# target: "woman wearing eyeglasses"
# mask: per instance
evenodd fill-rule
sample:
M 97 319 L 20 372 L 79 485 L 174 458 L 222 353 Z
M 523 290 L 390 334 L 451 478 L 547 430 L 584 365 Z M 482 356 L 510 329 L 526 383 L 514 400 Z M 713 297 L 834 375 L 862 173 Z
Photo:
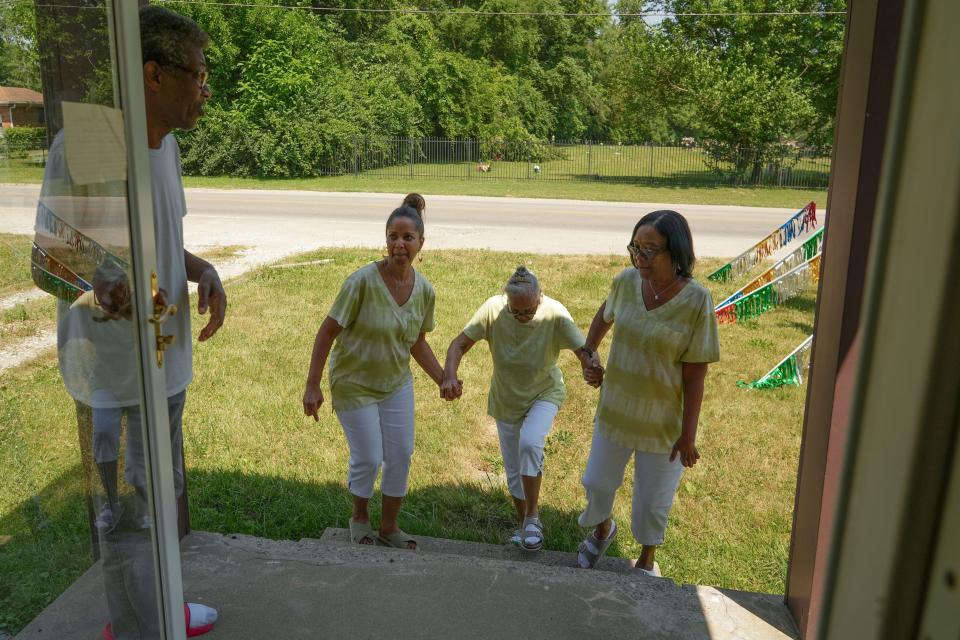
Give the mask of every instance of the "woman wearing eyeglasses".
M 511 541 L 528 551 L 539 551 L 544 545 L 544 535 L 538 514 L 538 503 L 543 471 L 544 443 L 566 393 L 562 374 L 556 363 L 561 349 L 572 349 L 579 358 L 587 378 L 590 367 L 599 367 L 599 361 L 583 348 L 584 338 L 565 307 L 557 301 L 543 295 L 537 279 L 526 267 L 520 265 L 509 279 L 502 294 L 491 297 L 476 311 L 473 317 L 448 348 L 441 393 L 445 399 L 452 400 L 460 396 L 462 385 L 457 376 L 458 367 L 464 355 L 481 338 L 488 341 L 493 362 L 493 371 L 488 398 L 488 413 L 496 420 L 505 472 L 520 524 Z
M 691 273 L 695 260 L 691 234 L 686 220 L 676 211 L 662 210 L 645 215 L 636 225 L 628 247 L 633 265 L 614 277 L 610 292 L 591 323 L 585 347 L 594 352 L 612 325 L 614 329 L 599 399 L 590 454 L 582 481 L 587 493 L 587 505 L 579 519 L 580 525 L 593 529 L 578 549 L 578 562 L 582 568 L 593 568 L 617 534 L 617 525 L 611 518 L 615 493 L 623 481 L 624 471 L 631 456 L 636 458 L 632 507 L 632 534 L 643 547 L 635 569 L 647 575 L 661 575 L 654 558 L 657 547 L 663 542 L 668 516 L 683 469 L 694 465 L 700 456 L 696 446 L 696 435 L 708 363 L 719 361 L 719 339 L 712 298 L 707 289 L 692 279 Z

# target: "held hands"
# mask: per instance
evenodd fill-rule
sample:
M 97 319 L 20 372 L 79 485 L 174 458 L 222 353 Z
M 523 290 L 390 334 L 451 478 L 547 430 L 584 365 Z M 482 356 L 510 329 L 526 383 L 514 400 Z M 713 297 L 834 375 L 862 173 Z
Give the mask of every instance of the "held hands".
M 673 446 L 669 460 L 672 462 L 679 456 L 684 467 L 693 467 L 697 462 L 700 456 L 694 441 L 691 439 L 687 439 L 681 436 Z
M 200 332 L 198 341 L 205 341 L 214 335 L 219 329 L 223 325 L 227 306 L 226 294 L 218 274 L 214 268 L 210 267 L 203 272 L 198 283 L 198 313 L 203 316 L 210 309 L 210 319 Z
M 462 395 L 462 391 L 463 381 L 457 378 L 455 374 L 451 375 L 444 373 L 443 379 L 440 385 L 440 397 L 448 401 L 458 400 Z
M 588 361 L 582 363 L 582 368 L 584 379 L 590 386 L 597 388 L 601 386 L 604 374 L 604 369 L 600 362 L 599 354 L 596 352 L 592 352 Z
M 311 385 L 308 381 L 303 398 L 304 415 L 313 417 L 315 421 L 319 422 L 319 418 L 318 411 L 324 400 L 319 384 Z

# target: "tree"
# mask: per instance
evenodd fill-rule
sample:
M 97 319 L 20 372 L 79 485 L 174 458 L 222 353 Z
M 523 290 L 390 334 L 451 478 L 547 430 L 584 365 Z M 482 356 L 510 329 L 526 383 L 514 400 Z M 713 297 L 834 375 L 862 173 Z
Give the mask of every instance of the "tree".
M 22 87 L 40 91 L 41 87 L 39 63 L 35 44 L 36 40 L 36 23 L 32 3 L 13 3 L 11 4 L 0 4 L 0 86 Z
M 750 68 L 770 80 L 789 79 L 789 93 L 802 94 L 813 110 L 806 113 L 798 132 L 812 145 L 828 144 L 832 138 L 832 125 L 836 109 L 845 15 L 833 13 L 846 11 L 846 0 L 649 0 L 645 5 L 647 10 L 672 14 L 660 24 L 663 32 L 673 41 L 693 52 L 712 55 L 720 68 L 735 74 L 737 69 Z M 781 15 L 730 16 L 721 14 L 764 13 Z M 721 15 L 684 16 L 691 13 L 712 13 Z M 811 15 L 789 15 L 797 12 L 818 12 Z

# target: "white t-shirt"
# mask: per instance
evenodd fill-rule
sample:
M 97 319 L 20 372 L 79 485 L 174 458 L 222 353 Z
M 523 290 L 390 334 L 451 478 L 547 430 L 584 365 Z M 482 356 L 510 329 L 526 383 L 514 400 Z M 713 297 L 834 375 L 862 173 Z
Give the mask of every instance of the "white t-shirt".
M 103 321 L 103 312 L 89 305 L 58 302 L 58 353 L 61 373 L 68 393 L 78 401 L 96 408 L 108 408 L 139 404 L 140 398 L 132 324 L 126 320 Z M 171 134 L 163 139 L 160 149 L 150 150 L 158 281 L 160 287 L 167 292 L 167 301 L 178 306 L 178 312 L 163 324 L 163 334 L 176 336 L 174 342 L 167 347 L 164 358 L 167 395 L 172 396 L 185 390 L 192 379 L 192 343 L 187 282 L 183 250 L 182 218 L 187 214 L 182 184 L 178 143 Z M 71 227 L 129 263 L 129 230 L 124 182 L 76 186 L 71 179 L 61 131 L 55 138 L 49 152 L 38 208 L 37 236 L 50 235 L 49 226 L 39 222 L 46 210 Z M 142 337 L 152 342 L 155 338 L 152 327 L 149 335 Z

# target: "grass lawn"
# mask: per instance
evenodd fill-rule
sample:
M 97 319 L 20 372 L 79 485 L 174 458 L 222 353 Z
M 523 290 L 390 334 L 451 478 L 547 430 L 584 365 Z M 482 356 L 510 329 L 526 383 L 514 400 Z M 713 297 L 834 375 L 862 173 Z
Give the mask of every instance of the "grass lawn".
M 581 181 L 680 183 L 690 186 L 711 186 L 723 180 L 734 182 L 735 165 L 724 161 L 717 168 L 703 148 L 597 144 L 559 144 L 552 146 L 554 156 L 539 161 L 528 161 L 529 156 L 525 145 L 508 144 L 503 154 L 518 160 L 486 160 L 490 170 L 481 173 L 477 161 L 462 159 L 476 156 L 477 149 L 473 145 L 428 139 L 415 146 L 413 155 L 407 139 L 394 140 L 383 150 L 368 148 L 362 165 L 350 165 L 349 155 L 346 163 L 327 173 L 342 171 L 397 178 L 410 177 L 438 177 L 477 180 L 517 179 L 531 181 L 570 180 Z M 780 167 L 773 158 L 762 167 L 760 185 L 781 187 L 825 188 L 829 177 L 831 157 L 785 157 Z M 746 180 L 752 172 L 751 166 L 742 169 L 741 179 Z
M 334 258 L 334 263 L 291 269 L 261 269 L 228 284 L 230 306 L 227 323 L 215 340 L 195 347 L 195 377 L 186 407 L 185 434 L 192 522 L 195 529 L 287 539 L 318 537 L 326 526 L 345 527 L 351 503 L 345 486 L 347 447 L 333 412 L 325 406 L 319 425 L 303 417 L 300 401 L 313 335 L 346 275 L 378 255 L 371 250 L 324 250 L 303 255 L 300 259 Z M 813 290 L 753 322 L 721 326 L 722 362 L 710 368 L 700 428 L 701 463 L 684 475 L 659 561 L 664 573 L 678 581 L 776 593 L 784 589 L 805 389 L 794 387 L 763 391 L 737 389 L 736 381 L 757 379 L 812 332 L 815 302 Z M 0 629 L 17 632 L 90 564 L 74 408 L 60 381 L 54 353 L 0 376 L 0 566 Z M 400 520 L 410 533 L 498 543 L 512 527 L 512 510 L 504 483 L 494 421 L 484 414 L 490 367 L 485 343 L 469 352 L 460 369 L 466 392 L 458 403 L 443 403 L 423 372 L 414 366 L 417 400 L 417 438 L 409 495 Z M 498 290 L 518 262 L 525 261 L 538 274 L 548 294 L 564 302 L 584 330 L 607 291 L 612 276 L 627 264 L 626 257 L 529 256 L 481 251 L 427 251 L 419 268 L 437 288 L 437 329 L 429 338 L 439 357 L 481 301 Z M 588 453 L 597 392 L 581 381 L 575 357 L 565 351 L 560 360 L 568 383 L 568 396 L 548 440 L 542 506 L 548 548 L 573 551 L 583 534 L 575 522 L 584 500 L 579 481 Z M 630 472 L 614 509 L 617 521 L 629 524 Z M 639 550 L 625 527 L 611 553 L 635 558 Z M 741 285 L 737 281 L 723 286 L 709 283 L 716 301 Z M 701 280 L 720 263 L 704 261 L 697 270 Z
M 417 191 L 432 195 L 460 195 L 572 199 L 576 200 L 756 206 L 798 209 L 811 200 L 826 203 L 826 190 L 767 187 L 747 187 L 632 183 L 586 179 L 566 180 L 436 177 L 424 176 L 408 177 L 381 175 L 372 172 L 359 176 L 335 176 L 299 179 L 274 179 L 184 176 L 184 186 L 221 189 L 267 189 L 345 192 L 373 192 L 402 193 Z M 0 183 L 41 183 L 43 174 L 42 166 L 15 160 L 0 161 Z
M 31 237 L 23 235 L 0 233 L 0 298 L 29 288 L 33 286 L 30 273 Z

